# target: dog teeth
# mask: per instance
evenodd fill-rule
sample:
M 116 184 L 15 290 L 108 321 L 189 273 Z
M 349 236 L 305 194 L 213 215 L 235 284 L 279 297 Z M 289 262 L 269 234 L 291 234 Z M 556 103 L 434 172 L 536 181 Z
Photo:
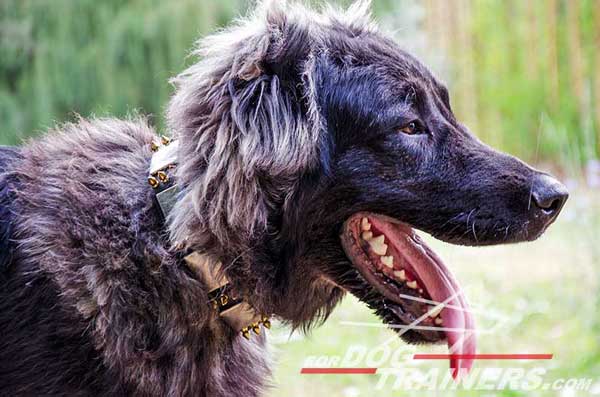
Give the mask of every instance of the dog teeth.
M 372 239 L 373 235 L 374 234 L 370 231 L 364 231 L 361 236 L 363 240 L 367 240 L 367 241 Z
M 362 231 L 368 231 L 371 229 L 371 225 L 368 220 L 368 218 L 364 217 L 363 217 L 361 221 L 361 227 Z
M 393 273 L 396 278 L 401 281 L 405 281 L 406 279 L 406 277 L 405 270 L 400 270 L 398 271 L 394 271 Z
M 375 237 L 371 240 L 371 244 L 384 244 L 385 240 L 385 236 L 384 235 L 380 235 L 376 237 Z
M 417 281 L 415 280 L 411 281 L 410 281 L 406 283 L 407 286 L 412 289 L 416 289 L 418 288 Z
M 388 246 L 385 244 L 371 244 L 371 247 L 375 254 L 382 256 L 386 254 Z
M 383 235 L 379 235 L 381 236 L 374 237 L 368 241 L 370 242 L 371 248 L 375 253 L 376 254 L 380 256 L 386 255 L 388 246 L 384 243 L 385 241 L 385 236 Z
M 434 323 L 437 325 L 442 325 L 443 323 L 443 322 L 442 318 L 438 317 L 439 318 L 435 318 Z
M 386 266 L 390 268 L 393 268 L 394 259 L 393 256 L 382 256 L 381 258 L 381 262 Z
M 434 307 L 430 310 L 428 312 L 429 317 L 434 318 L 436 318 L 441 312 L 443 308 L 441 305 L 439 305 Z

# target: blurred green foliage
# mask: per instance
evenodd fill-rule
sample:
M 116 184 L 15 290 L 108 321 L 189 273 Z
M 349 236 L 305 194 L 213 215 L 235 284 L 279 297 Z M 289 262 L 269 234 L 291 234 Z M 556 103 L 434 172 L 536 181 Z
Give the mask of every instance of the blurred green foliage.
M 488 142 L 530 160 L 554 160 L 565 165 L 582 162 L 597 157 L 600 152 L 600 75 L 600 56 L 598 52 L 600 41 L 600 4 L 593 0 L 562 1 L 558 0 L 529 0 L 525 1 L 475 1 L 470 3 L 471 18 L 469 27 L 472 38 L 470 53 L 474 60 L 475 90 L 474 94 L 477 100 L 478 134 Z
M 125 2 L 121 0 L 10 0 L 0 2 L 0 113 L 1 143 L 14 144 L 40 130 L 72 116 L 73 112 L 86 116 L 93 114 L 123 116 L 133 111 L 160 116 L 171 90 L 168 80 L 185 67 L 187 54 L 198 37 L 228 22 L 235 13 L 243 12 L 245 6 L 242 1 L 232 0 L 202 2 L 187 0 L 172 2 L 153 0 L 137 0 Z
M 600 106 L 597 45 L 599 26 L 593 0 L 567 2 L 563 0 L 543 1 L 491 0 L 483 1 L 459 0 L 455 2 L 402 0 L 373 0 L 374 14 L 405 43 L 416 43 L 417 30 L 429 38 L 416 52 L 450 84 L 453 104 L 458 115 L 486 142 L 530 160 L 550 160 L 556 163 L 578 163 L 598 155 L 598 134 L 600 118 L 593 115 Z M 0 4 L 0 144 L 16 144 L 76 114 L 121 117 L 134 111 L 151 115 L 151 120 L 160 128 L 164 127 L 162 113 L 172 89 L 168 81 L 193 60 L 186 56 L 197 38 L 225 25 L 235 16 L 243 15 L 250 4 L 243 0 L 181 0 L 169 2 L 154 0 L 2 0 Z M 432 60 L 432 54 L 443 54 L 441 65 Z M 426 22 L 434 14 L 438 15 L 432 26 Z M 576 16 L 568 13 L 572 6 L 577 8 Z

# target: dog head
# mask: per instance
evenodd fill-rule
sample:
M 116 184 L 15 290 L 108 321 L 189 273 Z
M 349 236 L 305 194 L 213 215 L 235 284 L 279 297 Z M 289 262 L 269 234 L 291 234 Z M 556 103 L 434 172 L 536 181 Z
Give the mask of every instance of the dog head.
M 534 240 L 553 222 L 568 197 L 565 188 L 552 177 L 483 144 L 454 118 L 447 90 L 426 67 L 379 32 L 370 21 L 367 2 L 359 2 L 344 12 L 327 11 L 317 14 L 296 5 L 266 4 L 251 18 L 228 30 L 203 40 L 197 52 L 203 59 L 175 79 L 177 90 L 168 109 L 171 126 L 182 144 L 179 177 L 186 190 L 170 222 L 173 239 L 207 250 L 228 263 L 228 275 L 260 310 L 275 313 L 296 326 L 307 326 L 326 316 L 347 290 L 369 305 L 388 323 L 405 324 L 415 321 L 431 308 L 427 303 L 445 301 L 456 308 L 445 308 L 424 321 L 432 326 L 473 327 L 457 283 L 441 260 L 414 234 L 413 227 L 450 243 L 474 245 L 495 244 Z M 457 341 L 461 335 L 433 330 L 401 332 L 408 341 Z M 474 347 L 464 342 L 464 352 Z

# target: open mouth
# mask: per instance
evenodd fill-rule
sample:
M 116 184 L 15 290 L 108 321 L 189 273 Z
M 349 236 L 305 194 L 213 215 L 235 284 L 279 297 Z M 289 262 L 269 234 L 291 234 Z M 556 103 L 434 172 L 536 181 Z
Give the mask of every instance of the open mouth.
M 475 354 L 476 346 L 474 320 L 466 300 L 456 280 L 444 263 L 419 237 L 411 227 L 386 216 L 370 213 L 357 213 L 350 217 L 344 224 L 341 237 L 342 244 L 347 256 L 372 289 L 383 298 L 377 313 L 398 332 L 403 335 L 411 332 L 412 340 L 433 343 L 446 340 L 449 348 L 450 366 L 453 376 L 457 377 L 459 373 L 466 372 L 472 367 L 473 359 L 467 356 Z

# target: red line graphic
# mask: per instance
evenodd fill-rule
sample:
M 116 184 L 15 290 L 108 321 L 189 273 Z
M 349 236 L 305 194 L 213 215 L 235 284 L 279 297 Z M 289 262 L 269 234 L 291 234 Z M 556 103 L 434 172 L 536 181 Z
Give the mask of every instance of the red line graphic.
M 378 368 L 302 368 L 300 372 L 302 374 L 375 374 Z
M 431 360 L 455 358 L 458 359 L 468 359 L 491 360 L 522 360 L 526 359 L 545 360 L 552 359 L 554 354 L 414 354 L 413 359 L 418 360 Z
M 433 360 L 454 358 L 458 359 L 499 360 L 548 360 L 553 358 L 553 354 L 414 354 L 412 359 L 419 360 Z M 378 368 L 328 368 L 306 367 L 301 369 L 300 374 L 376 374 Z

